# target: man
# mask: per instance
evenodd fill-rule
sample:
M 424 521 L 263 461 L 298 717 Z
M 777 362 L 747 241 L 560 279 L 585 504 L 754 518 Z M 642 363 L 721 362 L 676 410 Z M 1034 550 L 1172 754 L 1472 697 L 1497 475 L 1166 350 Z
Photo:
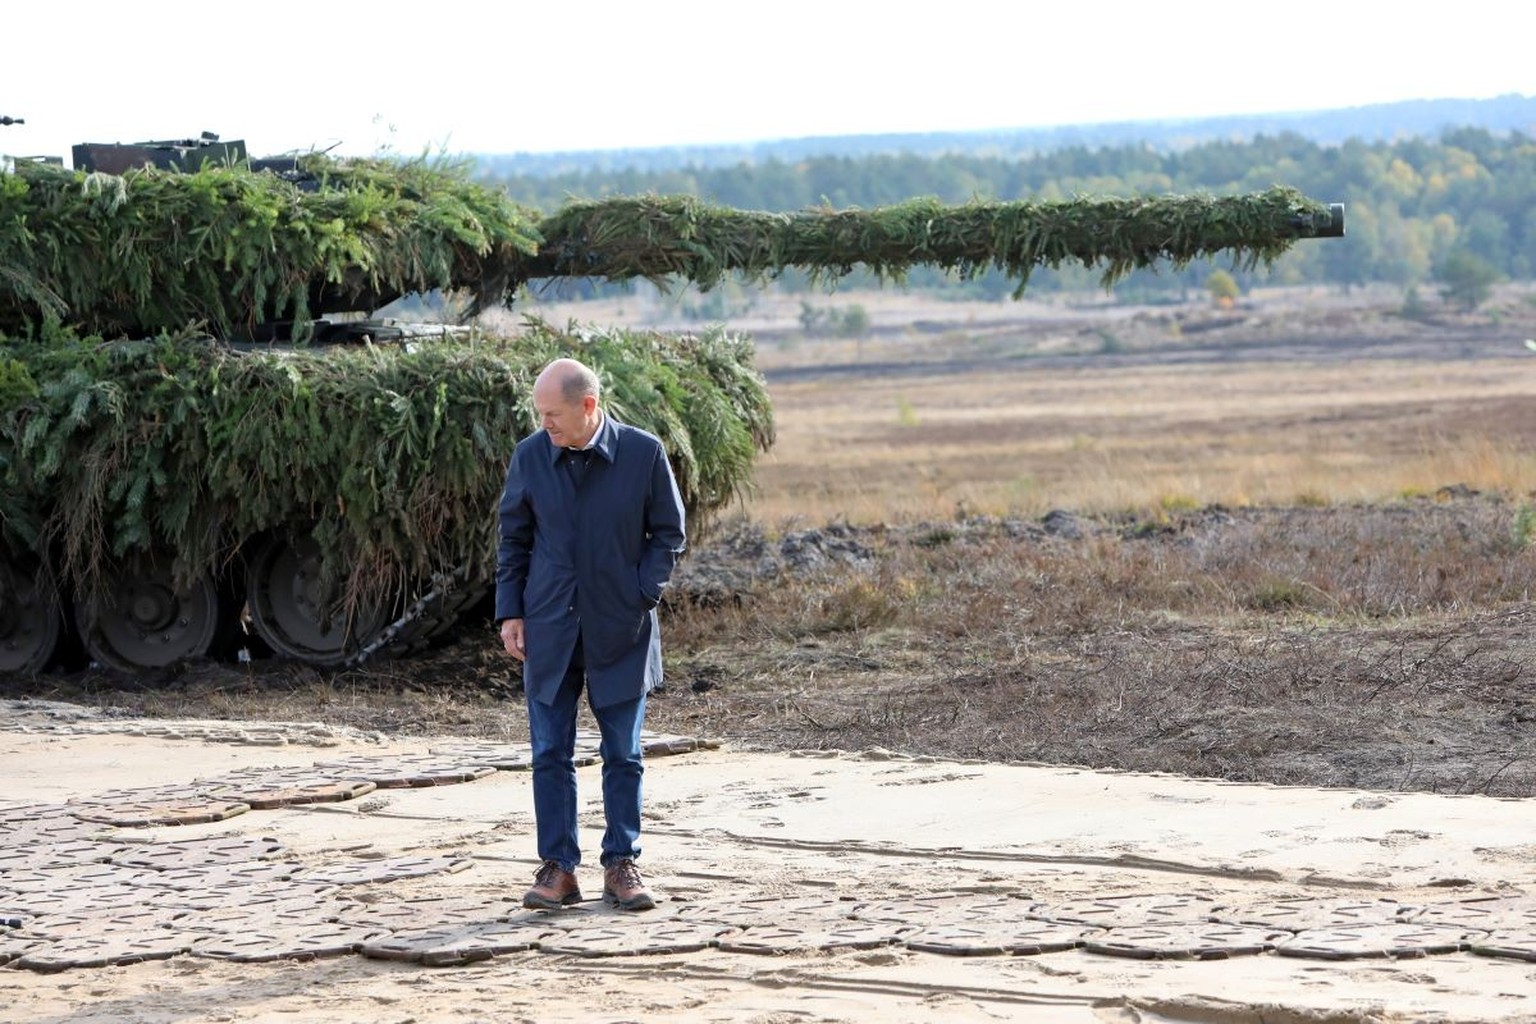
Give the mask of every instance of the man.
M 522 662 L 530 730 L 538 852 L 542 864 L 522 902 L 526 908 L 557 909 L 582 899 L 575 873 L 580 861 L 574 755 L 578 701 L 583 685 L 601 734 L 603 804 L 606 824 L 601 850 L 605 901 L 628 911 L 655 906 L 635 863 L 640 854 L 642 751 L 640 739 L 647 693 L 661 681 L 662 667 L 656 607 L 685 543 L 684 510 L 666 453 L 656 436 L 615 421 L 599 405 L 599 380 L 592 370 L 574 359 L 557 359 L 540 372 L 532 396 L 543 428 L 518 444 L 510 460 L 501 506 L 495 612 L 506 653 Z

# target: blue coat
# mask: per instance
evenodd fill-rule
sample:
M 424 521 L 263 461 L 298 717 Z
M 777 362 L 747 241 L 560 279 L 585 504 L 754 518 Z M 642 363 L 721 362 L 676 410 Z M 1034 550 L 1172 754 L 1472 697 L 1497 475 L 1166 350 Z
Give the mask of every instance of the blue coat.
M 662 664 L 656 607 L 685 543 L 684 509 L 663 445 L 653 434 L 617 422 L 605 413 L 580 488 L 574 481 L 564 454 L 542 429 L 518 443 L 510 460 L 501 502 L 495 619 L 520 618 L 525 622 L 524 688 L 530 697 L 550 704 L 567 670 L 579 632 L 582 641 L 589 698 L 598 707 L 636 699 L 661 682 Z

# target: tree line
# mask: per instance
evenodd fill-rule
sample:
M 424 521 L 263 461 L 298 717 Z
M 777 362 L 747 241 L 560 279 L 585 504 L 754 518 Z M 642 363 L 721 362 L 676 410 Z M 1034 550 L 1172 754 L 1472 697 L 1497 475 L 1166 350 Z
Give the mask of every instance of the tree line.
M 809 156 L 792 162 L 774 159 L 717 167 L 696 165 L 660 170 L 609 168 L 544 175 L 495 173 L 495 164 L 481 166 L 483 175 L 505 187 L 514 200 L 548 212 L 572 197 L 595 198 L 618 194 L 689 194 L 742 209 L 785 211 L 826 204 L 841 208 L 885 206 L 915 196 L 931 196 L 952 204 L 970 200 L 1067 199 L 1077 195 L 1160 195 L 1196 192 L 1229 194 L 1259 191 L 1277 183 L 1296 187 L 1314 198 L 1347 205 L 1347 238 L 1297 246 L 1270 269 L 1238 273 L 1244 288 L 1263 280 L 1281 284 L 1326 283 L 1345 287 L 1383 281 L 1409 289 L 1444 280 L 1447 273 L 1517 280 L 1536 280 L 1536 137 L 1463 126 L 1429 137 L 1324 144 L 1289 131 L 1240 141 L 1209 141 L 1168 153 L 1145 144 L 1070 146 L 1019 158 L 974 153 Z M 1212 265 L 1194 266 L 1181 274 L 1138 272 L 1116 287 L 1130 293 L 1185 289 L 1204 280 Z M 1076 268 L 1042 272 L 1031 280 L 1031 292 L 1095 287 L 1096 274 Z M 999 275 L 988 275 L 963 286 L 977 295 L 1004 297 L 1012 286 Z M 914 270 L 909 281 L 918 287 L 941 283 L 937 273 Z

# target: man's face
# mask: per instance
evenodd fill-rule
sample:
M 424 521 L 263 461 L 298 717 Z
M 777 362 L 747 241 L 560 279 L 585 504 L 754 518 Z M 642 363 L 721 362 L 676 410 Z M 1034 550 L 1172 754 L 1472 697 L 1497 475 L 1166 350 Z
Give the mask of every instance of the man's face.
M 570 447 L 584 444 L 590 437 L 595 422 L 596 398 L 585 396 L 580 402 L 572 403 L 565 400 L 557 387 L 537 387 L 534 394 L 534 405 L 543 426 L 555 446 Z

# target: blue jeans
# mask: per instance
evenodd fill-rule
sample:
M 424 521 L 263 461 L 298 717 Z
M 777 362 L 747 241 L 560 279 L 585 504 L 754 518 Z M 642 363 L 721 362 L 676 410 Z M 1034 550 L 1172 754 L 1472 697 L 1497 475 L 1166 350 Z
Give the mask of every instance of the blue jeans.
M 557 862 L 563 870 L 574 871 L 581 861 L 578 832 L 577 780 L 574 759 L 578 702 L 584 683 L 584 665 L 579 638 L 570 664 L 552 705 L 527 698 L 532 754 L 533 791 L 539 859 Z M 644 695 L 635 700 L 601 708 L 591 705 L 601 737 L 603 803 L 606 824 L 600 861 L 605 866 L 621 858 L 637 859 L 640 854 L 642 759 L 641 734 L 645 703 Z

